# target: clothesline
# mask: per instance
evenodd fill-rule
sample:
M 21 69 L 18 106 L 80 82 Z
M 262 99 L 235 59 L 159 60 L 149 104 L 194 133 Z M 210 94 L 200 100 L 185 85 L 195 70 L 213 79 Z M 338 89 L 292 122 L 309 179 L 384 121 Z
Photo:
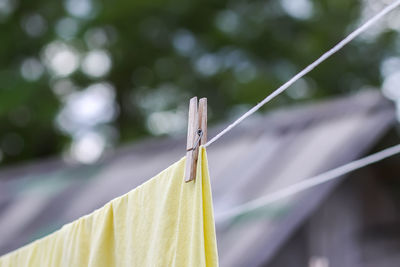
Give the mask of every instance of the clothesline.
M 377 162 L 386 158 L 400 153 L 400 144 L 394 146 L 381 151 L 366 157 L 349 163 L 324 173 L 302 181 L 276 192 L 251 201 L 219 214 L 216 217 L 216 222 L 224 221 L 233 217 L 241 215 L 287 197 L 294 195 L 300 192 L 329 181 L 339 178 L 348 173 L 358 169 Z M 265 98 L 259 103 L 229 125 L 205 144 L 205 147 L 209 146 L 232 129 L 267 103 L 290 87 L 294 83 L 338 51 L 370 27 L 387 14 L 396 8 L 400 5 L 400 0 L 396 0 L 351 33 L 336 45 L 321 56 L 315 61 L 309 65 Z
M 400 0 L 397 0 L 390 4 L 377 14 L 351 33 L 331 49 L 325 53 L 316 60 L 301 71 L 288 81 L 265 98 L 262 101 L 252 108 L 215 136 L 204 145 L 206 147 L 213 143 L 232 129 L 267 103 L 290 87 L 291 85 L 304 76 L 324 61 L 332 55 L 339 51 L 342 48 L 374 24 L 388 13 L 397 8 L 400 4 Z
M 216 223 L 220 223 L 227 220 L 263 207 L 275 202 L 291 196 L 316 186 L 339 178 L 348 173 L 377 162 L 400 153 L 400 144 L 396 145 L 375 153 L 361 159 L 356 160 L 326 172 L 291 185 L 283 189 L 248 202 L 216 215 Z

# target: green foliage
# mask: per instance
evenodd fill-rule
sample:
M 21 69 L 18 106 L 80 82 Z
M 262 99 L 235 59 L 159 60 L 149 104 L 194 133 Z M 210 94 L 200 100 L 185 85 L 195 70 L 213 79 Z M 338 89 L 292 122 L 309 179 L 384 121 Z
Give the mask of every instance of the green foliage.
M 0 148 L 4 163 L 8 163 L 56 154 L 68 150 L 70 143 L 86 132 L 97 132 L 106 139 L 105 146 L 113 146 L 153 134 L 176 133 L 165 125 L 163 129 L 156 129 L 163 121 L 184 132 L 186 122 L 182 115 L 190 97 L 195 95 L 208 97 L 211 114 L 211 123 L 225 120 L 236 111 L 256 103 L 340 40 L 359 23 L 362 5 L 359 1 L 306 1 L 312 8 L 312 12 L 301 19 L 289 14 L 280 0 L 260 1 L 227 0 L 223 1 L 90 1 L 52 1 L 48 0 L 22 1 L 2 0 L 15 8 L 11 12 L 0 11 Z M 300 82 L 294 85 L 290 92 L 271 103 L 265 109 L 357 90 L 367 86 L 380 86 L 381 80 L 379 66 L 384 58 L 396 52 L 396 34 L 388 29 L 371 41 L 360 39 L 346 47 L 343 51 L 327 61 Z M 91 85 L 105 82 L 115 95 L 113 102 L 114 115 L 98 122 L 65 130 L 60 124 L 60 114 L 72 95 L 84 91 Z M 72 63 L 73 72 L 63 75 L 55 75 L 49 61 L 54 60 L 62 72 L 68 70 L 68 56 L 57 58 L 60 54 L 50 54 L 49 44 L 57 42 L 55 47 L 67 46 L 78 59 L 79 64 L 83 64 L 85 54 L 91 51 L 99 51 L 111 59 L 111 69 L 100 75 L 89 75 Z M 76 8 L 75 12 L 68 9 L 68 3 Z M 100 62 L 103 68 L 108 62 Z M 25 61 L 25 76 L 23 69 Z

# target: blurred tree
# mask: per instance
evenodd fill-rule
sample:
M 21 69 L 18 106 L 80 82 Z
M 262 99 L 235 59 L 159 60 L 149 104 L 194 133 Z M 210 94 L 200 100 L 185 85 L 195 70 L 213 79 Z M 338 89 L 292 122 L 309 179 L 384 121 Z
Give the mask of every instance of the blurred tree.
M 376 7 L 379 1 L 356 1 L 338 0 L 332 1 L 298 0 L 245 1 L 241 0 L 209 1 L 132 1 L 68 0 L 60 1 L 40 0 L 32 1 L 0 0 L 0 158 L 5 164 L 64 152 L 70 158 L 86 163 L 96 161 L 106 148 L 149 135 L 175 134 L 185 130 L 188 99 L 194 95 L 209 97 L 211 123 L 224 120 L 237 115 L 264 97 L 336 43 L 365 19 L 378 11 Z M 380 28 L 375 27 L 373 33 L 358 39 L 296 84 L 284 95 L 273 101 L 266 109 L 298 102 L 381 85 L 380 67 L 382 62 L 399 51 L 399 38 L 395 30 L 382 24 Z

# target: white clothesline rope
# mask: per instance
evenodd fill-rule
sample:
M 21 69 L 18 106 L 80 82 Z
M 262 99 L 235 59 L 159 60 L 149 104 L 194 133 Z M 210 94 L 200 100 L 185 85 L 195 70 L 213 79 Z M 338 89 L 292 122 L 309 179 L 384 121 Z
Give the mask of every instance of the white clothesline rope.
M 377 162 L 400 153 L 400 144 L 398 144 L 363 158 L 351 162 L 316 176 L 304 180 L 289 186 L 283 189 L 248 202 L 216 215 L 216 222 L 220 223 L 235 217 L 268 205 L 272 203 L 291 196 L 326 182 L 339 178 L 348 173 L 366 166 Z
M 342 48 L 374 24 L 388 13 L 400 5 L 400 0 L 396 0 L 391 4 L 386 7 L 381 11 L 358 28 L 349 34 L 346 38 L 341 41 L 331 49 L 318 58 L 318 59 L 301 71 L 292 78 L 277 89 L 273 93 L 269 95 L 259 103 L 248 111 L 210 140 L 203 146 L 207 147 L 213 143 L 236 126 L 245 119 L 254 113 L 264 105 L 283 92 L 298 80 L 304 76 L 332 55 L 339 51 Z

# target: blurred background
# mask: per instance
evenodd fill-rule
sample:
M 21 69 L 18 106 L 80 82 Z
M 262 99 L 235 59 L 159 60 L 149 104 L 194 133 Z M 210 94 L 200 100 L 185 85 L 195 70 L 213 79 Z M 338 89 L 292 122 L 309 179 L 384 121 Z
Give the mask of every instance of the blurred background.
M 349 33 L 393 1 L 385 0 L 278 0 L 168 1 L 34 0 L 0 0 L 0 167 L 0 255 L 44 236 L 136 187 L 184 155 L 189 99 L 193 96 L 208 97 L 210 137 L 249 109 L 341 40 Z M 213 189 L 218 245 L 221 266 L 305 266 L 316 267 L 399 266 L 400 224 L 400 160 L 398 156 L 357 172 L 347 181 L 338 180 L 252 213 L 242 215 L 226 224 L 218 221 L 219 214 L 234 207 L 393 144 L 399 143 L 400 91 L 400 9 L 396 9 L 344 48 L 209 148 L 210 169 Z
M 247 1 L 235 0 L 214 2 L 210 1 L 130 1 L 69 0 L 59 1 L 38 0 L 34 1 L 0 0 L 0 160 L 3 165 L 60 154 L 67 160 L 90 164 L 101 158 L 104 152 L 125 143 L 150 136 L 173 135 L 186 132 L 186 115 L 188 99 L 192 96 L 208 97 L 210 123 L 231 121 L 274 90 L 340 40 L 358 25 L 383 8 L 390 0 L 336 1 L 290 0 Z M 265 109 L 318 99 L 369 88 L 381 88 L 382 84 L 391 98 L 396 99 L 400 94 L 393 84 L 400 80 L 400 12 L 395 10 L 384 20 L 290 88 L 286 93 L 269 104 Z

